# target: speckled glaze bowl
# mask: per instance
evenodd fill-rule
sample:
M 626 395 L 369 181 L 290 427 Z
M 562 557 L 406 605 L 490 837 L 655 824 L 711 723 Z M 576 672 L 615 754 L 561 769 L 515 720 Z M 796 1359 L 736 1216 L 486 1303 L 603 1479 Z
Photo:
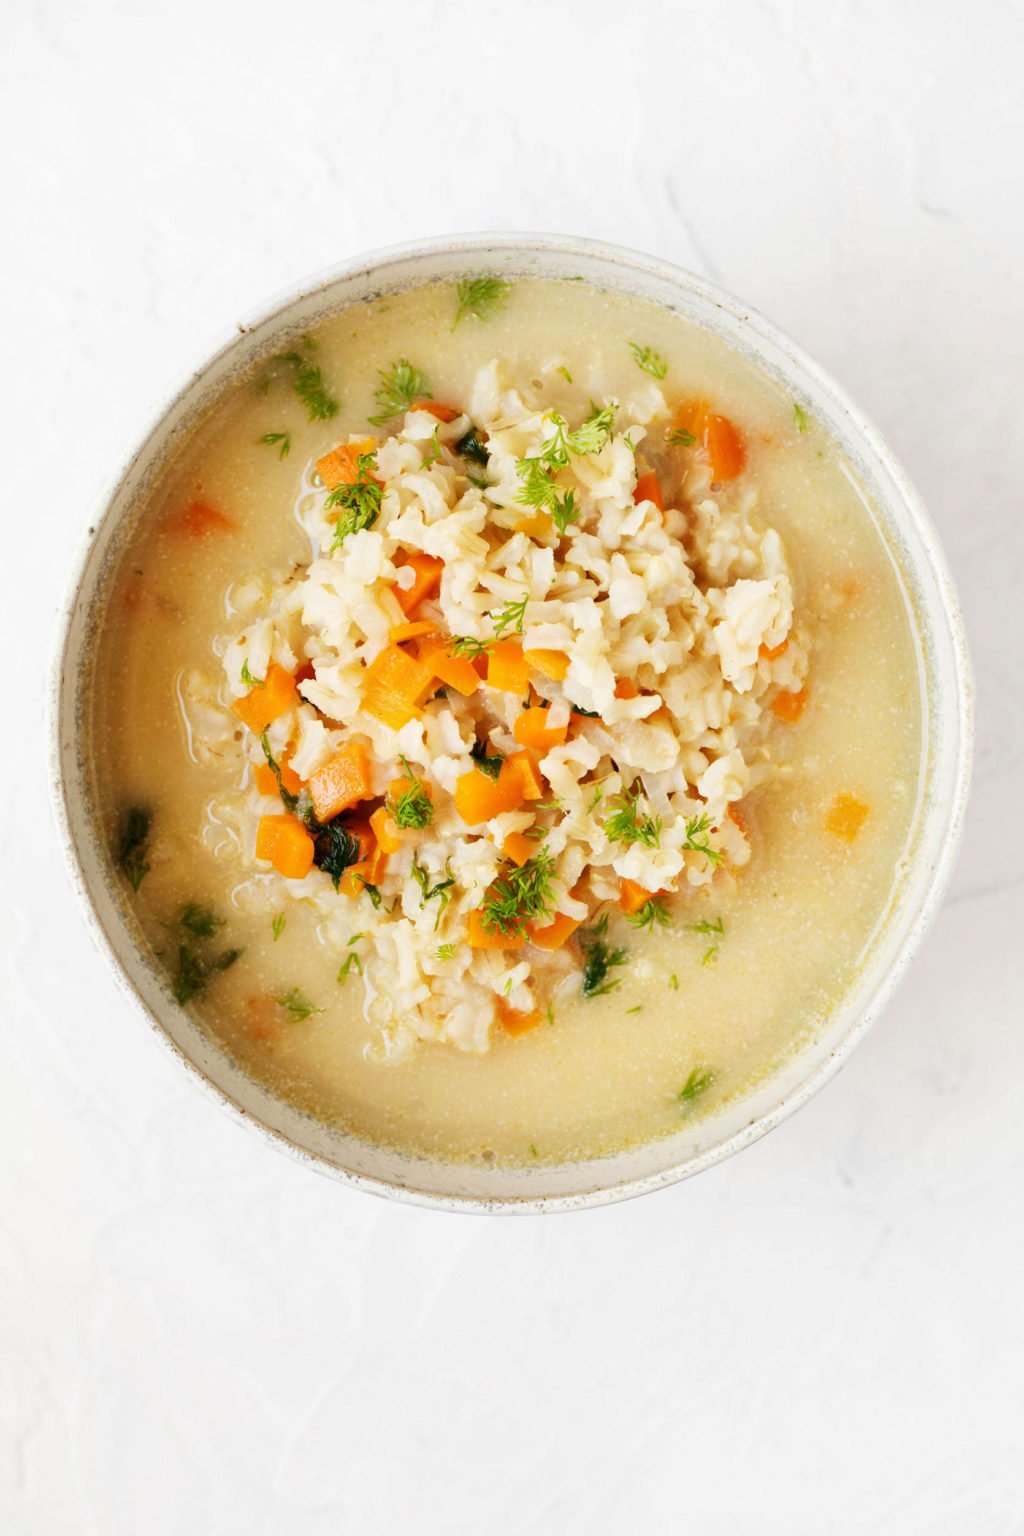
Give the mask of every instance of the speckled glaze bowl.
M 236 325 L 220 347 L 162 404 L 103 497 L 76 565 L 62 621 L 50 688 L 52 790 L 59 831 L 87 926 L 134 1007 L 200 1086 L 236 1119 L 300 1161 L 361 1190 L 445 1209 L 483 1212 L 571 1210 L 631 1197 L 683 1179 L 752 1144 L 809 1099 L 839 1069 L 881 1011 L 909 965 L 935 912 L 953 865 L 969 786 L 972 728 L 970 667 L 957 599 L 934 529 L 915 490 L 874 426 L 818 366 L 769 323 L 714 286 L 668 263 L 635 252 L 568 237 L 483 234 L 418 243 L 357 257 L 287 293 Z M 166 982 L 144 949 L 98 826 L 87 738 L 90 652 L 110 575 L 148 490 L 171 454 L 226 386 L 279 348 L 283 333 L 313 326 L 339 307 L 387 291 L 434 281 L 454 282 L 481 271 L 509 277 L 582 277 L 592 284 L 669 308 L 716 334 L 774 378 L 836 437 L 868 495 L 867 509 L 886 540 L 901 576 L 917 644 L 923 712 L 921 791 L 905 858 L 855 982 L 818 1036 L 749 1096 L 648 1145 L 588 1161 L 523 1169 L 454 1164 L 398 1154 L 331 1129 L 250 1080 L 172 999 Z

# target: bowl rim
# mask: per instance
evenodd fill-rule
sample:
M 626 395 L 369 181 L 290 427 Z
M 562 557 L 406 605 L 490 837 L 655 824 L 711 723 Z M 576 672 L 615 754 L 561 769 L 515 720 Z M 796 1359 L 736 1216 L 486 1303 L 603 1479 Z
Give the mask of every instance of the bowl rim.
M 88 931 L 121 989 L 158 1039 L 206 1095 L 236 1122 L 296 1161 L 346 1185 L 390 1200 L 448 1212 L 541 1214 L 594 1208 L 624 1201 L 688 1178 L 751 1146 L 808 1102 L 842 1067 L 888 1004 L 915 956 L 940 907 L 957 859 L 969 795 L 974 745 L 974 687 L 962 610 L 938 533 L 918 491 L 875 423 L 820 364 L 773 322 L 717 284 L 675 263 L 628 247 L 585 237 L 533 232 L 481 231 L 407 241 L 361 252 L 276 291 L 232 326 L 165 390 L 128 439 L 129 445 L 104 481 L 74 551 L 56 620 L 45 698 L 48 778 L 51 804 L 66 868 Z M 951 650 L 956 684 L 953 713 L 956 735 L 945 837 L 935 856 L 931 884 L 921 896 L 888 970 L 878 978 L 860 1013 L 824 1059 L 773 1106 L 725 1138 L 684 1159 L 654 1171 L 572 1194 L 488 1197 L 419 1189 L 339 1166 L 270 1125 L 216 1084 L 173 1038 L 139 996 L 99 915 L 75 843 L 65 791 L 62 744 L 65 725 L 64 680 L 73 623 L 95 536 L 112 509 L 117 494 L 178 402 L 251 331 L 282 317 L 288 309 L 342 281 L 417 258 L 493 253 L 495 248 L 528 256 L 581 254 L 623 273 L 653 278 L 711 304 L 779 352 L 846 415 L 851 438 L 863 440 L 891 480 L 895 496 L 921 544 L 935 587 Z

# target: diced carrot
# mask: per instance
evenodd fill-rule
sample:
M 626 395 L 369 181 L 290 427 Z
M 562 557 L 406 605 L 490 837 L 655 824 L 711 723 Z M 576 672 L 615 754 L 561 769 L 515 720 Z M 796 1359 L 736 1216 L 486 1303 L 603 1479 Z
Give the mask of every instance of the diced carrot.
M 629 915 L 635 915 L 649 901 L 657 894 L 644 888 L 638 883 L 626 878 L 620 880 L 620 888 L 619 905 L 622 911 Z
M 563 913 L 557 913 L 552 922 L 542 927 L 532 927 L 528 930 L 531 943 L 540 948 L 551 951 L 557 950 L 563 946 L 580 925 L 581 920 L 573 918 Z
M 300 879 L 307 874 L 312 866 L 314 853 L 314 841 L 298 818 L 287 815 L 270 815 L 261 818 L 257 828 L 256 857 L 270 860 L 276 871 L 286 877 Z
M 525 942 L 525 936 L 504 933 L 499 929 L 492 930 L 485 927 L 481 910 L 476 908 L 467 915 L 467 939 L 471 947 L 481 949 L 509 950 L 522 947 Z
M 265 680 L 255 686 L 245 695 L 233 702 L 232 708 L 239 718 L 258 736 L 296 702 L 298 697 L 294 679 L 285 669 L 276 664 L 271 664 L 267 669 Z
M 562 681 L 567 674 L 570 660 L 568 656 L 557 650 L 545 649 L 524 650 L 524 656 L 529 665 L 554 681 Z
M 634 502 L 638 504 L 643 501 L 650 501 L 660 510 L 665 510 L 658 476 L 654 471 L 650 471 L 638 477 L 633 496 Z
M 625 678 L 620 678 L 616 681 L 614 693 L 616 698 L 627 700 L 637 698 L 639 691 L 631 679 Z
M 513 725 L 513 736 L 521 745 L 531 747 L 545 752 L 565 741 L 568 731 L 568 724 L 553 728 L 548 726 L 549 709 L 541 707 L 524 709 L 516 718 Z
M 535 756 L 529 750 L 525 749 L 509 755 L 507 762 L 519 776 L 522 784 L 522 798 L 528 801 L 539 800 L 543 798 L 546 791 L 544 782 Z
M 420 660 L 447 686 L 454 688 L 460 694 L 468 697 L 481 687 L 481 679 L 472 662 L 468 657 L 453 654 L 444 642 L 431 638 L 420 643 L 419 650 Z
M 380 652 L 367 669 L 363 687 L 363 709 L 396 730 L 421 713 L 419 707 L 434 685 L 434 674 L 419 661 L 397 646 L 391 645 Z
M 808 693 L 806 687 L 797 692 L 779 691 L 772 703 L 772 711 L 777 718 L 787 723 L 795 723 L 799 721 L 805 709 L 808 699 Z
M 356 482 L 358 458 L 372 454 L 376 446 L 376 438 L 369 437 L 353 443 L 340 445 L 316 461 L 316 469 L 325 487 L 330 491 L 342 484 L 352 484 Z
M 411 409 L 428 412 L 440 421 L 449 423 L 463 413 L 458 409 L 427 398 L 419 398 L 413 402 Z
M 397 557 L 394 563 L 401 568 L 410 567 L 414 570 L 414 581 L 410 587 L 405 588 L 396 583 L 392 589 L 403 612 L 407 615 L 411 615 L 420 602 L 435 592 L 439 586 L 444 564 L 440 559 L 418 551 L 411 551 Z
M 278 795 L 279 789 L 277 777 L 268 762 L 256 767 L 254 777 L 257 790 L 264 795 Z M 282 757 L 278 764 L 281 776 L 281 786 L 288 794 L 297 795 L 302 787 L 302 781 L 289 765 L 286 758 Z
M 175 535 L 187 538 L 205 538 L 211 534 L 237 531 L 237 524 L 230 518 L 207 503 L 197 499 L 170 519 L 168 526 Z
M 402 844 L 400 830 L 385 806 L 380 806 L 370 815 L 370 825 L 374 833 L 378 846 L 384 854 L 390 854 L 398 851 Z
M 543 1015 L 538 1008 L 527 1012 L 513 1009 L 504 998 L 498 997 L 496 1001 L 496 1009 L 498 1020 L 507 1034 L 516 1037 L 538 1026 L 542 1021 Z
M 746 456 L 742 438 L 733 423 L 724 416 L 713 414 L 708 417 L 704 435 L 704 441 L 714 481 L 726 481 L 736 478 L 744 469 Z
M 309 785 L 314 810 L 320 822 L 325 822 L 373 794 L 369 761 L 365 747 L 360 742 L 348 741 L 325 764 L 311 775 Z
M 750 830 L 747 818 L 739 802 L 730 802 L 727 807 L 727 815 L 742 834 L 749 840 Z
M 824 825 L 828 831 L 848 842 L 853 842 L 869 813 L 869 806 L 850 793 L 843 792 L 836 797 L 828 811 Z
M 437 634 L 437 625 L 431 620 L 421 620 L 393 625 L 389 631 L 389 641 L 394 644 L 398 644 L 411 640 Z
M 487 652 L 488 661 L 487 678 L 488 685 L 497 689 L 524 695 L 529 685 L 529 665 L 524 656 L 521 642 L 517 640 L 497 640 Z
M 763 643 L 759 646 L 759 656 L 764 659 L 769 660 L 774 660 L 779 658 L 787 652 L 789 642 L 787 637 L 778 646 L 770 647 Z
M 727 418 L 711 411 L 707 400 L 698 399 L 685 402 L 678 408 L 675 418 L 676 428 L 688 432 L 707 453 L 713 480 L 722 481 L 734 478 L 743 470 L 745 463 L 745 452 L 742 439 L 732 422 Z
M 478 825 L 503 812 L 517 809 L 524 800 L 522 775 L 507 759 L 502 764 L 498 779 L 494 780 L 476 767 L 457 779 L 454 799 L 456 808 L 461 818 L 469 825 Z
M 504 839 L 501 850 L 503 856 L 520 867 L 530 859 L 536 850 L 537 844 L 522 832 L 510 832 Z

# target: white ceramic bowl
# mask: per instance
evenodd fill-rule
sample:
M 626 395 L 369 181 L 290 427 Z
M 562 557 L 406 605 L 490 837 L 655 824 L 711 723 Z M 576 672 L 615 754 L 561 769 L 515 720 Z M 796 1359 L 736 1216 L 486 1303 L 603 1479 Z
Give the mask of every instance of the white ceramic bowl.
M 937 908 L 953 863 L 968 790 L 972 727 L 970 670 L 957 598 L 933 528 L 918 496 L 875 427 L 818 366 L 769 323 L 712 285 L 668 263 L 630 251 L 572 238 L 486 234 L 419 243 L 358 257 L 286 294 L 236 326 L 217 351 L 165 402 L 105 494 L 75 570 L 51 682 L 52 786 L 60 833 L 89 928 L 133 1004 L 201 1086 L 236 1118 L 310 1166 L 370 1192 L 447 1209 L 545 1211 L 586 1207 L 636 1195 L 689 1176 L 754 1142 L 811 1097 L 837 1071 L 877 1016 L 905 972 Z M 174 1004 L 163 976 L 142 949 L 98 827 L 85 748 L 87 661 L 110 567 L 117 560 L 135 513 L 170 452 L 231 380 L 279 348 L 282 334 L 312 327 L 340 306 L 385 291 L 437 280 L 451 282 L 482 271 L 501 276 L 582 277 L 595 285 L 672 309 L 712 331 L 779 382 L 836 437 L 868 495 L 869 506 L 901 573 L 917 640 L 923 710 L 922 787 L 906 859 L 853 986 L 818 1038 L 745 1099 L 654 1143 L 605 1158 L 527 1170 L 457 1165 L 397 1154 L 332 1130 L 254 1083 Z

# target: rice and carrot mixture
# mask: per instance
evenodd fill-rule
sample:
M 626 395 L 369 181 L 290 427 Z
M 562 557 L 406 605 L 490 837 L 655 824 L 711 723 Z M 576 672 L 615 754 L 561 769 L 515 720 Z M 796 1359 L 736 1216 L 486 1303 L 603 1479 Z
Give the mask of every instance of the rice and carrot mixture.
M 516 1034 L 541 1020 L 562 991 L 594 985 L 604 914 L 617 907 L 640 929 L 665 921 L 689 891 L 737 871 L 751 856 L 740 800 L 772 773 L 771 730 L 802 711 L 808 638 L 794 616 L 786 556 L 777 532 L 761 523 L 739 433 L 703 401 L 670 406 L 654 382 L 626 402 L 593 402 L 572 422 L 545 405 L 542 387 L 511 384 L 495 362 L 480 371 L 465 410 L 424 399 L 310 464 L 296 511 L 311 540 L 311 561 L 278 583 L 256 575 L 234 586 L 230 601 L 244 627 L 218 641 L 225 677 L 218 696 L 247 727 L 236 747 L 249 764 L 237 796 L 214 807 L 214 820 L 234 829 L 233 855 L 250 868 L 249 899 L 277 909 L 283 892 L 316 910 L 321 940 L 344 957 L 359 934 L 365 1007 L 386 1055 L 407 1052 L 419 1039 L 485 1052 L 497 1027 Z

